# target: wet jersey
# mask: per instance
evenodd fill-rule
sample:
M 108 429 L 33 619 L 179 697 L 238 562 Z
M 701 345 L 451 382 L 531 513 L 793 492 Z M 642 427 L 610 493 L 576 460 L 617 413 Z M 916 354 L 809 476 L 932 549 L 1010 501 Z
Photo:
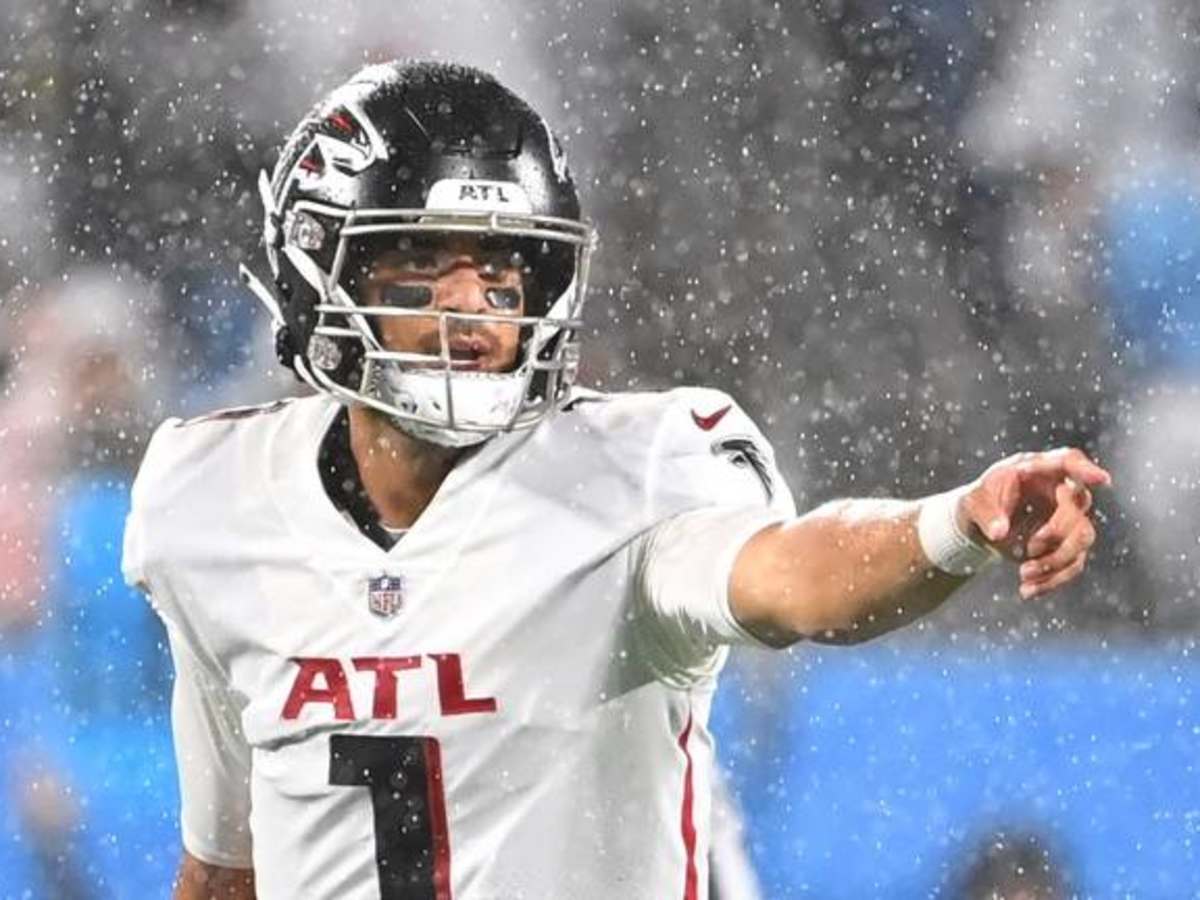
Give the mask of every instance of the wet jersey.
M 180 773 L 184 846 L 209 864 L 255 868 L 258 897 L 357 900 L 480 898 L 704 898 L 713 745 L 706 726 L 715 680 L 730 643 L 750 639 L 728 610 L 727 579 L 738 549 L 756 531 L 793 513 L 791 497 L 758 430 L 726 395 L 708 389 L 679 389 L 661 394 L 581 395 L 530 431 L 493 437 L 457 464 L 411 529 L 388 551 L 368 539 L 333 506 L 316 468 L 319 445 L 340 407 L 323 395 L 163 424 L 154 435 L 137 479 L 125 542 L 125 578 L 145 588 L 168 627 L 177 672 L 172 715 Z

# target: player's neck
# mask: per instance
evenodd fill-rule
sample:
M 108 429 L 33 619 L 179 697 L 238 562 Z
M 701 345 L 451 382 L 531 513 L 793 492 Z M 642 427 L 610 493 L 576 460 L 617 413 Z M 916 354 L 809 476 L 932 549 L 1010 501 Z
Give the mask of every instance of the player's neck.
M 362 407 L 354 406 L 349 408 L 350 445 L 363 487 L 384 525 L 393 528 L 409 528 L 427 506 L 464 451 L 460 449 L 442 447 L 418 440 L 396 429 L 382 416 Z

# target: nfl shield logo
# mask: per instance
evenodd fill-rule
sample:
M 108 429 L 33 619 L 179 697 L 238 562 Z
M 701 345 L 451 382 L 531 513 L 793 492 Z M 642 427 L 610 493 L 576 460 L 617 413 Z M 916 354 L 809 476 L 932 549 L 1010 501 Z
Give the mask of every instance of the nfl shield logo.
M 399 612 L 403 604 L 404 582 L 400 576 L 383 576 L 368 579 L 368 609 L 374 614 L 383 618 L 391 618 Z

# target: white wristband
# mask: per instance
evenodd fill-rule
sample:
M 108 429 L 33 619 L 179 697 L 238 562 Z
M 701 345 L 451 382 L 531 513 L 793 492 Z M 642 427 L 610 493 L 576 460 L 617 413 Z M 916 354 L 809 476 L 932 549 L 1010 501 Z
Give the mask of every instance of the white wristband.
M 999 558 L 999 554 L 989 546 L 976 542 L 962 532 L 958 524 L 957 509 L 961 496 L 969 490 L 969 485 L 948 492 L 927 497 L 922 501 L 917 524 L 918 537 L 922 550 L 933 566 L 949 574 L 960 576 L 971 576 L 982 570 Z

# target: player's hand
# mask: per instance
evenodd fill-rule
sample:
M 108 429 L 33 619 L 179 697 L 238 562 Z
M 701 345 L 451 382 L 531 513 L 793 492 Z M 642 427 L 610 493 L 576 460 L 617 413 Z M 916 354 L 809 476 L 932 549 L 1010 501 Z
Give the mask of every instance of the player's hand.
M 1016 454 L 991 466 L 962 497 L 958 507 L 959 523 L 964 532 L 995 547 L 1001 554 L 1019 563 L 1020 593 L 1023 600 L 1042 595 L 1069 583 L 1082 572 L 1097 534 L 1091 518 L 1092 488 L 1112 485 L 1111 475 L 1076 448 L 1063 448 L 1045 452 Z

